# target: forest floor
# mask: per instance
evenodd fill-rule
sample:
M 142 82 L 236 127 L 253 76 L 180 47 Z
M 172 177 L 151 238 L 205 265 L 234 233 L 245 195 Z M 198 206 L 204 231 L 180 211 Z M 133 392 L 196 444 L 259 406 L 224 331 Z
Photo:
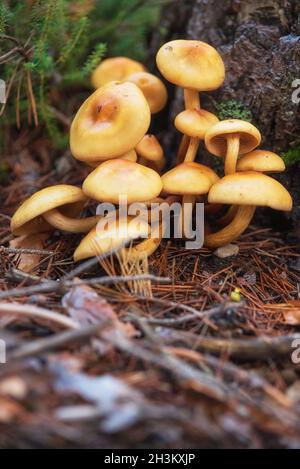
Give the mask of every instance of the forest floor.
M 0 364 L 0 447 L 39 448 L 75 447 L 138 448 L 300 447 L 300 355 L 297 351 L 298 330 L 300 323 L 300 256 L 298 247 L 268 227 L 252 226 L 238 242 L 239 255 L 221 260 L 207 249 L 191 251 L 171 242 L 164 242 L 146 265 L 129 267 L 109 258 L 76 265 L 72 262 L 72 254 L 79 240 L 79 236 L 56 233 L 43 240 L 43 248 L 36 251 L 24 250 L 11 241 L 9 222 L 14 209 L 33 190 L 55 183 L 80 184 L 85 170 L 63 155 L 54 169 L 47 155 L 37 165 L 32 145 L 30 150 L 15 151 L 15 160 L 10 161 L 13 174 L 8 183 L 2 185 L 0 218 L 0 336 L 7 344 L 7 364 Z M 27 274 L 20 272 L 20 263 L 36 266 Z M 240 300 L 231 294 L 236 288 L 240 288 Z M 20 148 L 28 148 L 25 136 Z M 111 276 L 126 276 L 118 281 Z

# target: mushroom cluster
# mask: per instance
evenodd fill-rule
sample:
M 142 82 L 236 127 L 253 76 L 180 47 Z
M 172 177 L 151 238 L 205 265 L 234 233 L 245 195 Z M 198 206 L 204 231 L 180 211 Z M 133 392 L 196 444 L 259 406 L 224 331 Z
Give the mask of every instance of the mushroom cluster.
M 284 171 L 285 167 L 281 158 L 272 152 L 257 149 L 261 141 L 260 131 L 250 123 L 233 119 L 220 122 L 217 116 L 201 108 L 199 92 L 217 90 L 225 80 L 225 68 L 222 58 L 214 48 L 203 42 L 191 40 L 175 40 L 162 46 L 157 55 L 157 66 L 163 77 L 171 83 L 183 89 L 185 109 L 176 116 L 175 128 L 183 134 L 175 167 L 162 174 L 166 161 L 163 149 L 156 136 L 148 133 L 151 122 L 151 115 L 159 112 L 165 107 L 168 97 L 166 87 L 160 79 L 148 72 L 142 64 L 125 57 L 112 58 L 102 61 L 93 74 L 91 80 L 95 90 L 80 107 L 72 123 L 70 131 L 70 145 L 72 156 L 92 169 L 80 188 L 69 185 L 51 186 L 38 191 L 23 203 L 12 217 L 11 228 L 13 234 L 22 235 L 59 229 L 73 233 L 86 233 L 74 253 L 75 261 L 115 251 L 134 260 L 149 256 L 158 248 L 164 233 L 164 213 L 159 204 L 167 206 L 178 200 L 182 200 L 181 216 L 178 223 L 184 227 L 191 222 L 196 201 L 205 202 L 206 213 L 214 215 L 216 224 L 223 225 L 220 230 L 213 233 L 208 225 L 205 231 L 205 246 L 216 248 L 227 244 L 238 237 L 248 227 L 257 206 L 266 206 L 279 210 L 289 211 L 292 207 L 292 199 L 286 189 L 277 181 L 264 173 Z M 220 178 L 213 169 L 195 161 L 201 142 L 212 155 L 224 158 L 224 177 Z M 108 213 L 80 219 L 80 214 L 90 199 L 112 205 L 117 209 Z M 121 201 L 124 196 L 127 204 L 142 203 L 146 208 L 136 220 L 123 212 Z M 220 211 L 225 204 L 229 206 L 227 213 L 221 216 Z M 150 228 L 150 218 L 156 229 Z M 125 245 L 129 242 L 134 244 L 129 248 Z

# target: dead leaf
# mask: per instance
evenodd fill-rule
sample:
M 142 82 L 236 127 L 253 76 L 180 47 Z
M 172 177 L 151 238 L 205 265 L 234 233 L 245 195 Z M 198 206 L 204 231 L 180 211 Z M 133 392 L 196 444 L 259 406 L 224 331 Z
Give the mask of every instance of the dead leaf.
M 44 246 L 44 241 L 48 238 L 48 234 L 37 234 L 31 235 L 18 237 L 10 241 L 10 247 L 20 249 L 28 249 L 43 250 Z M 40 263 L 41 258 L 40 254 L 25 253 L 21 253 L 17 255 L 19 260 L 18 265 L 18 269 L 25 272 L 35 273 L 37 270 Z
M 130 386 L 120 379 L 107 374 L 99 377 L 92 377 L 82 373 L 71 373 L 59 363 L 51 365 L 56 376 L 55 389 L 61 393 L 75 393 L 79 395 L 88 402 L 93 403 L 94 409 L 85 407 L 89 414 L 92 412 L 102 419 L 101 426 L 102 430 L 108 433 L 112 433 L 120 431 L 132 426 L 138 421 L 145 418 L 145 411 L 149 405 L 141 393 Z M 57 409 L 55 416 L 62 420 L 76 419 L 79 410 L 82 419 L 82 406 L 70 406 Z
M 71 317 L 83 326 L 94 324 L 100 321 L 110 321 L 113 325 L 107 329 L 107 333 L 109 333 L 113 330 L 114 332 L 118 330 L 129 338 L 138 336 L 138 332 L 132 324 L 120 321 L 115 311 L 111 305 L 92 288 L 87 285 L 79 285 L 74 287 L 67 293 L 66 293 L 62 299 L 62 304 L 63 306 Z

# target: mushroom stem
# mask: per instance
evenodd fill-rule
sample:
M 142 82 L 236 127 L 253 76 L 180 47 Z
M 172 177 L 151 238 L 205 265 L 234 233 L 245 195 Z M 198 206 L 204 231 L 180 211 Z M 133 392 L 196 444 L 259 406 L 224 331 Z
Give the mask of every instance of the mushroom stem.
M 236 166 L 239 153 L 240 149 L 240 140 L 239 136 L 236 136 L 232 135 L 227 138 L 227 150 L 225 162 L 225 175 L 227 175 L 232 174 L 236 172 Z
M 177 165 L 182 163 L 183 162 L 188 148 L 190 143 L 190 137 L 186 135 L 183 135 L 181 141 L 178 151 L 177 155 L 177 159 L 176 163 Z
M 198 91 L 188 89 L 184 89 L 184 93 L 185 109 L 199 109 L 201 108 L 200 101 L 200 97 Z M 186 135 L 183 135 L 177 156 L 177 164 L 183 163 L 186 152 L 187 152 L 191 141 L 190 137 Z
M 86 233 L 90 231 L 97 223 L 101 217 L 99 216 L 95 216 L 82 219 L 76 219 L 70 218 L 62 214 L 59 210 L 53 209 L 43 214 L 43 218 L 56 229 L 73 233 Z
M 188 89 L 184 89 L 184 93 L 185 107 L 187 109 L 200 109 L 200 101 L 199 92 L 195 90 Z
M 192 218 L 193 210 L 196 200 L 196 196 L 192 195 L 184 195 L 182 199 L 182 206 L 181 215 L 179 219 L 179 223 L 181 223 L 182 230 L 182 234 L 185 238 L 187 237 L 188 239 L 190 225 Z
M 249 205 L 250 206 L 244 205 L 246 206 L 239 206 L 237 213 L 231 223 L 224 228 L 217 232 L 209 235 L 205 237 L 205 246 L 212 248 L 217 248 L 228 244 L 237 238 L 246 230 L 250 223 L 254 215 L 256 208 L 255 206 Z
M 224 216 L 221 217 L 217 222 L 218 225 L 226 226 L 227 225 L 232 221 L 236 214 L 238 210 L 238 206 L 236 205 L 232 205 L 227 211 Z
M 184 161 L 185 162 L 192 162 L 195 160 L 200 143 L 200 139 L 198 138 L 191 138 L 190 141 Z

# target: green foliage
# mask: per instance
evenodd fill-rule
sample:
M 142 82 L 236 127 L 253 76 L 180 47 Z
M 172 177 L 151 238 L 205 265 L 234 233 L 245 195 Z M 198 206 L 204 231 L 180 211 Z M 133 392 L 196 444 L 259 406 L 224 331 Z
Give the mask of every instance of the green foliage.
M 161 6 L 169 0 L 25 0 L 21 2 L 17 0 L 1 0 L 0 11 L 0 59 L 5 56 L 3 71 L 0 78 L 4 79 L 10 92 L 5 109 L 5 121 L 15 126 L 20 120 L 21 126 L 39 122 L 39 125 L 44 125 L 56 148 L 65 148 L 68 138 L 66 127 L 58 117 L 62 112 L 68 121 L 78 106 L 74 97 L 74 91 L 80 93 L 89 87 L 89 76 L 100 62 L 103 56 L 125 55 L 143 61 L 147 52 L 147 36 L 150 30 L 159 26 Z M 69 92 L 72 85 L 73 94 Z M 19 50 L 13 52 L 14 47 Z
M 229 101 L 224 101 L 216 105 L 218 117 L 222 120 L 231 119 L 239 119 L 250 122 L 252 121 L 253 117 L 250 109 L 245 106 L 241 101 L 235 100 L 227 100 Z
M 290 149 L 286 152 L 281 155 L 286 165 L 291 165 L 296 163 L 300 161 L 300 142 L 298 142 Z

